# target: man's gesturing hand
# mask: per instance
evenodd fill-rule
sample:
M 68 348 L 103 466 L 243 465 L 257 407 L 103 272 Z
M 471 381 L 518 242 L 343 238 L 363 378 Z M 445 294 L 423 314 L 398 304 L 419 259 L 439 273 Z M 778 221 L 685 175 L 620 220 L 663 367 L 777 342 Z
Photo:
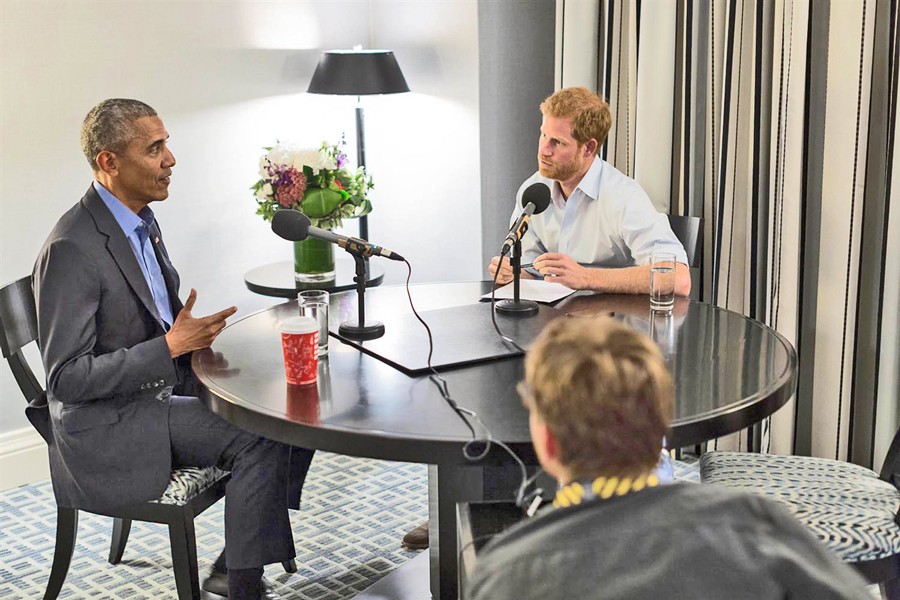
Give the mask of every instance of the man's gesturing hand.
M 213 341 L 226 325 L 226 319 L 236 312 L 237 308 L 233 306 L 208 316 L 199 318 L 194 318 L 191 313 L 197 297 L 196 290 L 192 288 L 183 309 L 179 313 L 169 331 L 165 336 L 171 357 L 175 358 L 183 354 L 199 349 L 209 347 Z

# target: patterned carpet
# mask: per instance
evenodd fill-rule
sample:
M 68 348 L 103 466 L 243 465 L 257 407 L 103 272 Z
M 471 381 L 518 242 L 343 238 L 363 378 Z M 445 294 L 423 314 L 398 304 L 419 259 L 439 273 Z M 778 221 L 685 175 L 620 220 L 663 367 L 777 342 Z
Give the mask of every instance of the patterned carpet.
M 318 452 L 304 490 L 302 509 L 291 512 L 299 572 L 287 575 L 279 565 L 268 566 L 265 573 L 285 600 L 336 600 L 353 597 L 418 553 L 402 549 L 399 542 L 405 532 L 427 519 L 427 469 L 425 465 L 370 460 Z M 71 599 L 103 598 L 154 599 L 176 598 L 167 528 L 163 525 L 134 522 L 122 563 L 114 566 L 107 563 L 112 519 L 80 512 L 77 544 L 60 598 Z M 39 599 L 44 592 L 52 561 L 55 537 L 56 509 L 50 481 L 0 492 L 0 599 Z M 195 520 L 200 576 L 204 577 L 224 543 L 222 524 L 224 503 L 220 501 Z

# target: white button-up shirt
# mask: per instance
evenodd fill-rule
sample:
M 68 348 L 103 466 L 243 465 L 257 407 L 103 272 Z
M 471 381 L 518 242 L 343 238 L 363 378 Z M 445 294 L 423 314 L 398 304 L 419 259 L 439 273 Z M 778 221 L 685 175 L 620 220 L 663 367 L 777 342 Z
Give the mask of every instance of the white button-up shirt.
M 655 209 L 646 193 L 638 183 L 598 157 L 594 157 L 591 166 L 569 198 L 564 200 L 560 184 L 537 173 L 524 182 L 517 192 L 516 203 L 511 219 L 511 225 L 521 213 L 521 200 L 524 189 L 538 181 L 550 187 L 552 200 L 547 210 L 532 217 L 529 228 L 522 240 L 522 262 L 532 262 L 540 255 L 547 252 L 556 252 L 568 255 L 583 266 L 600 267 L 627 267 L 649 264 L 653 250 L 666 251 L 675 254 L 676 261 L 687 264 L 687 256 L 683 247 L 672 231 L 666 215 Z

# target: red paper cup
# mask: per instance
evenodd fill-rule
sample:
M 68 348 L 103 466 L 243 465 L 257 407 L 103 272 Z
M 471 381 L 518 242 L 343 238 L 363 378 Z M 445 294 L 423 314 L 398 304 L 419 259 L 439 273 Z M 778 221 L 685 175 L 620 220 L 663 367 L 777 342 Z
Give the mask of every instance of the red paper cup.
M 302 316 L 286 318 L 281 327 L 281 333 L 286 379 L 289 385 L 304 385 L 316 383 L 317 375 L 319 325 L 316 319 L 311 317 Z

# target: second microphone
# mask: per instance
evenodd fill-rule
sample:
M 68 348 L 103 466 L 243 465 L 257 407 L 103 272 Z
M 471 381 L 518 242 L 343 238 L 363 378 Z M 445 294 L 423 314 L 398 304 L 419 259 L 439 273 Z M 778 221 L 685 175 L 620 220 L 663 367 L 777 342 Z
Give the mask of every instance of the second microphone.
M 301 212 L 290 209 L 282 209 L 275 212 L 271 225 L 273 232 L 284 239 L 291 241 L 300 241 L 310 237 L 336 244 L 350 253 L 364 257 L 379 256 L 393 260 L 406 261 L 403 257 L 396 253 L 362 239 L 340 235 L 311 225 L 310 219 Z

